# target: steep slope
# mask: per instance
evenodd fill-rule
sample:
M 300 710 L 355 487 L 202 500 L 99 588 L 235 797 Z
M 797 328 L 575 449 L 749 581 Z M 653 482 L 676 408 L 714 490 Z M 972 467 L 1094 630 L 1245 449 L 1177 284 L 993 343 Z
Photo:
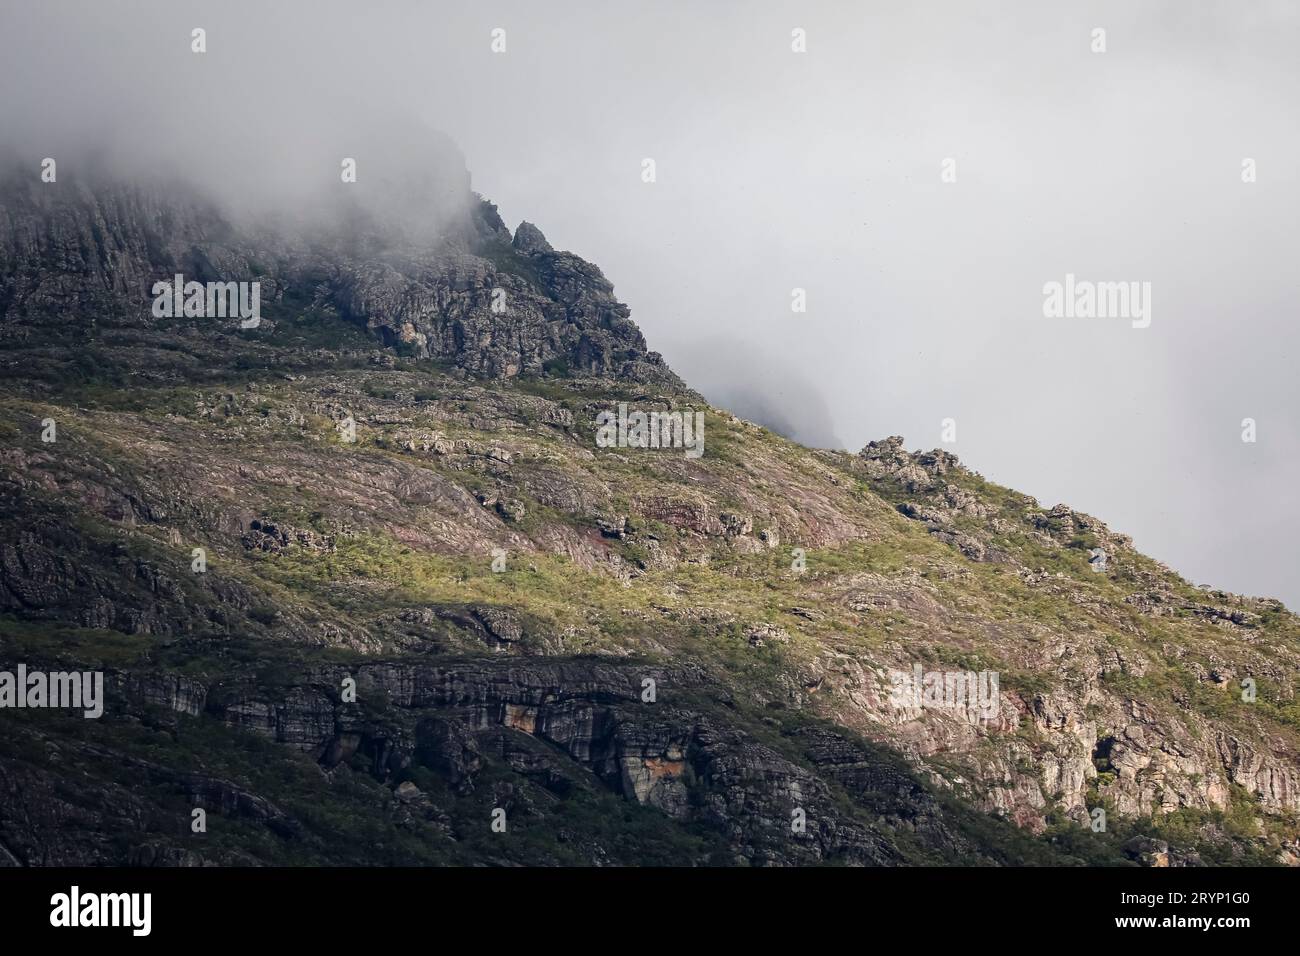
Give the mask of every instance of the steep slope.
M 2 195 L 0 457 L 0 669 L 103 669 L 110 694 L 104 717 L 89 721 L 66 711 L 0 709 L 0 862 L 48 863 L 391 863 L 770 864 L 1296 862 L 1300 788 L 1297 619 L 1278 603 L 1196 589 L 1093 518 L 991 485 L 945 452 L 909 453 L 893 438 L 854 453 L 812 451 L 704 403 L 647 346 L 600 271 L 523 224 L 511 237 L 491 205 L 471 196 L 442 214 L 437 237 L 389 233 L 363 207 L 344 209 L 332 226 L 304 232 L 240 223 L 177 188 L 60 184 L 58 193 L 11 179 Z M 179 270 L 197 281 L 260 280 L 265 321 L 251 330 L 219 318 L 155 319 L 147 290 Z M 703 412 L 703 449 L 610 447 L 600 425 L 623 404 L 632 412 Z M 918 666 L 926 674 L 997 674 L 996 694 L 983 710 L 891 696 L 892 683 Z M 192 832 L 193 809 L 207 811 L 207 833 Z
M 314 209 L 310 219 L 286 223 L 276 214 L 236 217 L 202 191 L 164 180 L 135 184 L 79 180 L 46 184 L 11 169 L 0 177 L 0 309 L 5 343 L 24 345 L 24 358 L 40 357 L 42 345 L 56 345 L 52 360 L 74 343 L 102 358 L 101 346 L 135 350 L 120 356 L 124 373 L 162 381 L 170 371 L 192 374 L 212 365 L 312 366 L 325 357 L 311 351 L 321 341 L 337 347 L 337 338 L 320 338 L 320 324 L 334 321 L 376 337 L 402 355 L 441 360 L 475 374 L 496 378 L 541 373 L 548 367 L 680 384 L 647 345 L 598 268 L 571 254 L 556 251 L 527 223 L 513 238 L 491 204 L 467 191 L 456 201 L 444 195 L 431 205 L 428 221 L 412 215 L 390 228 L 377 217 L 396 203 L 387 195 L 346 193 Z M 254 330 L 240 329 L 238 322 L 186 322 L 151 315 L 154 284 L 178 274 L 189 283 L 259 281 L 265 321 Z M 49 377 L 62 383 L 60 368 Z

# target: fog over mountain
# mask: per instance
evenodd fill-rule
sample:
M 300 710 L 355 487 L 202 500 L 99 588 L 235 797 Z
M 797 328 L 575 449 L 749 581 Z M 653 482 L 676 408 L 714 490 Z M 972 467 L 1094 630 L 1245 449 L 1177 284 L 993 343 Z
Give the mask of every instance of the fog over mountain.
M 602 888 L 628 867 L 1094 867 L 1101 882 L 985 882 L 973 919 L 1055 912 L 1069 898 L 1090 925 L 1156 925 L 1129 867 L 1156 867 L 1177 927 L 1246 927 L 1251 884 L 1203 894 L 1184 868 L 1300 866 L 1300 612 L 1292 543 L 1300 529 L 1295 408 L 1297 12 L 1285 4 L 753 3 L 94 2 L 54 0 L 0 11 L 0 870 L 53 867 L 16 910 L 39 926 L 76 926 L 76 893 L 113 867 L 298 867 L 251 896 L 245 869 L 225 877 L 229 901 L 158 878 L 159 912 L 191 937 L 204 909 L 243 932 L 349 885 L 351 910 L 397 918 L 428 900 L 429 876 L 371 877 L 382 867 L 600 867 Z M 867 893 L 892 914 L 934 908 L 928 882 L 882 879 Z M 558 899 L 595 898 L 548 879 Z
M 407 177 L 409 161 L 436 165 L 431 183 L 458 173 L 434 160 L 438 129 L 462 151 L 476 189 L 497 203 L 507 223 L 538 222 L 553 245 L 598 261 L 655 350 L 704 395 L 813 444 L 904 435 L 910 448 L 939 446 L 941 420 L 956 419 L 957 442 L 943 446 L 995 481 L 1096 514 L 1192 579 L 1300 604 L 1291 544 L 1300 530 L 1300 503 L 1291 491 L 1300 457 L 1295 373 L 1296 236 L 1300 17 L 1289 3 L 1128 4 L 1078 3 L 1067 14 L 1035 4 L 663 3 L 616 10 L 600 3 L 498 4 L 480 9 L 406 3 L 164 3 L 7 5 L 0 15 L 3 150 L 34 169 L 48 155 L 69 173 L 94 167 L 193 178 L 252 216 L 309 215 L 338 176 L 340 158 L 357 158 L 360 185 Z M 1139 330 L 1123 319 L 1044 319 L 1042 287 L 1065 278 L 1152 283 L 1152 324 Z M 207 53 L 190 52 L 192 28 L 207 30 Z M 807 30 L 807 53 L 791 52 L 793 28 Z M 807 290 L 807 312 L 791 312 L 794 288 Z M 1243 418 L 1257 422 L 1257 442 L 1241 441 Z M 493 54 L 491 30 L 505 29 L 506 52 Z M 655 159 L 657 181 L 642 182 L 643 159 Z M 1245 158 L 1256 161 L 1257 182 L 1241 181 Z M 944 159 L 955 159 L 956 182 L 940 180 Z M 1091 51 L 1097 27 L 1106 30 L 1106 52 Z

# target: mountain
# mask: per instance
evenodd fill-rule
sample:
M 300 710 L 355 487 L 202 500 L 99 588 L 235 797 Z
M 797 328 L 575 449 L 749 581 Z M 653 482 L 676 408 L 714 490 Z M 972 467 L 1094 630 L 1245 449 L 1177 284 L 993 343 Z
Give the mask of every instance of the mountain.
M 1277 601 L 1196 588 L 1093 517 L 994 485 L 944 451 L 912 452 L 895 436 L 854 452 L 809 449 L 706 403 L 652 352 L 599 268 L 552 245 L 528 222 L 512 232 L 461 175 L 368 194 L 340 189 L 303 218 L 235 212 L 205 190 L 176 181 L 58 177 L 10 169 L 0 180 L 0 673 L 103 672 L 106 701 L 98 719 L 68 708 L 0 707 L 0 861 L 18 865 L 385 864 L 1294 864 L 1300 860 L 1300 621 Z M 244 328 L 238 315 L 159 315 L 157 287 L 180 273 L 188 283 L 258 283 L 261 321 Z M 670 446 L 636 447 L 650 413 Z

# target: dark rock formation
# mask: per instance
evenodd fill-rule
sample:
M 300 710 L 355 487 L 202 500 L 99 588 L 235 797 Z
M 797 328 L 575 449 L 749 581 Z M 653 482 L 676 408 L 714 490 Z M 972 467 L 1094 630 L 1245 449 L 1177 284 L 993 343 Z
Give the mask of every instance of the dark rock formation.
M 909 452 L 897 436 L 852 453 L 803 449 L 690 394 L 646 344 L 600 271 L 524 223 L 511 235 L 495 210 L 458 177 L 415 190 L 408 208 L 345 192 L 302 223 L 238 220 L 194 190 L 145 184 L 0 182 L 0 666 L 103 671 L 108 695 L 101 719 L 52 710 L 0 709 L 0 864 L 793 864 L 1290 862 L 1300 860 L 1292 819 L 1300 804 L 1294 707 L 1300 624 L 1279 602 L 1196 589 L 1093 517 L 991 485 L 945 451 Z M 595 417 L 623 402 L 654 409 L 698 408 L 708 421 L 702 458 L 596 444 Z M 264 323 L 153 316 L 149 290 L 179 271 L 189 279 L 261 282 Z M 889 700 L 890 675 L 915 668 L 1001 673 L 992 713 L 982 717 Z M 1111 831 L 1094 834 L 1087 814 L 1104 801 Z M 1163 814 L 1181 814 L 1179 826 L 1152 833 Z M 205 834 L 190 827 L 194 809 L 209 814 Z
M 129 329 L 163 342 L 177 335 L 209 339 L 237 334 L 238 322 L 216 318 L 155 318 L 151 313 L 154 284 L 182 274 L 187 282 L 259 282 L 268 324 L 248 333 L 254 343 L 274 333 L 274 315 L 307 305 L 339 315 L 404 355 L 443 361 L 489 379 L 564 372 L 679 384 L 657 353 L 652 353 L 600 269 L 570 253 L 555 251 L 535 226 L 524 222 L 512 237 L 492 204 L 466 191 L 451 211 L 442 210 L 437 232 L 423 233 L 385 225 L 362 200 L 337 203 L 331 215 L 300 225 L 236 218 L 200 192 L 176 183 L 134 184 L 69 180 L 48 185 L 10 170 L 0 174 L 0 342 L 35 344 L 51 338 L 75 345 L 121 343 L 107 331 Z

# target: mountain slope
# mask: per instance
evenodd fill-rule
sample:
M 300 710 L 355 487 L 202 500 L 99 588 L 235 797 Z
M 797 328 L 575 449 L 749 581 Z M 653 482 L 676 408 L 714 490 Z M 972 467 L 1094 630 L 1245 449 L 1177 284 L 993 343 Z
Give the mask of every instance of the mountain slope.
M 9 181 L 3 194 L 0 261 L 3 463 L 0 467 L 0 669 L 104 669 L 110 701 L 99 721 L 52 710 L 0 710 L 0 860 L 31 865 L 62 863 L 1101 863 L 1296 862 L 1300 790 L 1297 619 L 1277 602 L 1196 589 L 1093 518 L 992 485 L 944 452 L 909 453 L 893 438 L 855 453 L 812 451 L 706 404 L 652 354 L 598 268 L 551 247 L 528 223 L 510 235 L 490 205 L 471 195 L 440 213 L 437 236 L 389 230 L 363 206 L 336 209 L 328 225 L 298 231 L 236 221 L 181 188 Z M 250 330 L 223 318 L 155 319 L 147 292 L 177 271 L 199 281 L 261 281 L 264 322 Z M 632 411 L 704 412 L 703 451 L 604 446 L 598 424 L 623 403 Z M 896 703 L 890 682 L 919 665 L 924 673 L 997 673 L 996 713 Z M 193 809 L 207 811 L 207 833 L 192 832 Z

